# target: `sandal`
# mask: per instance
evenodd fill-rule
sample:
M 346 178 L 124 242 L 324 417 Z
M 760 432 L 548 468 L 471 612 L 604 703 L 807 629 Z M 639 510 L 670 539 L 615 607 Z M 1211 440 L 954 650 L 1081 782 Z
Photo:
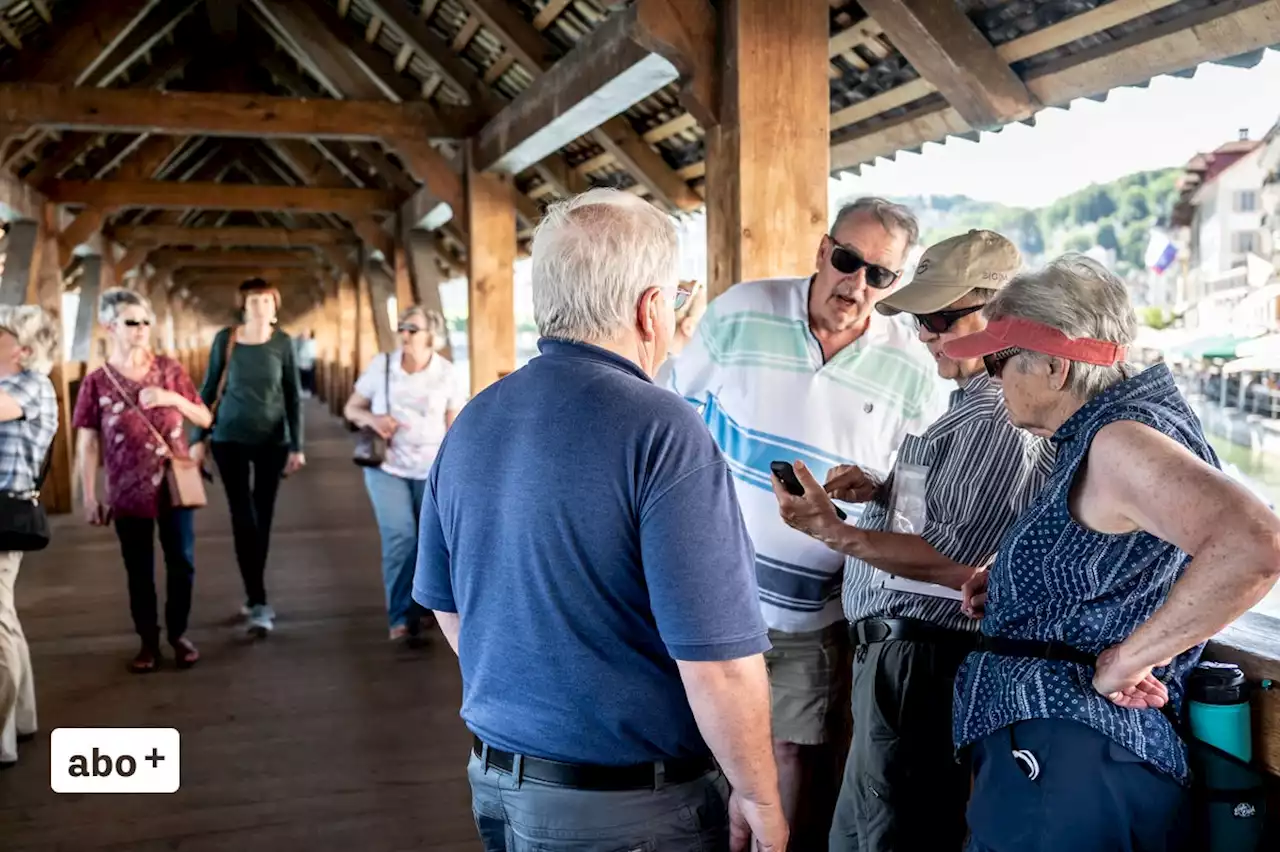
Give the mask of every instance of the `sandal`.
M 200 655 L 195 645 L 188 639 L 181 637 L 170 642 L 175 652 L 175 662 L 178 669 L 189 669 L 199 661 Z
M 159 665 L 160 655 L 157 647 L 144 643 L 138 652 L 128 665 L 128 670 L 135 674 L 145 674 L 154 672 Z

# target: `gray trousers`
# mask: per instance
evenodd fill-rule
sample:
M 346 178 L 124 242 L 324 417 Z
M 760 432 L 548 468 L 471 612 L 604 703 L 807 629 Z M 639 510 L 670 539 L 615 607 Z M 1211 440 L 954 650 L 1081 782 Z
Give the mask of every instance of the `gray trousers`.
M 968 755 L 956 760 L 952 739 L 953 688 L 956 671 L 967 653 L 964 649 L 924 642 L 891 641 L 859 646 L 855 651 L 852 692 L 853 738 L 830 834 L 830 852 L 905 852 L 909 850 L 960 850 L 966 833 L 965 807 L 969 791 Z
M 520 784 L 512 775 L 490 766 L 486 772 L 479 758 L 472 754 L 468 767 L 473 813 L 485 852 L 727 852 L 729 783 L 718 769 L 694 781 L 653 790 L 617 791 L 592 791 L 571 789 L 525 778 Z

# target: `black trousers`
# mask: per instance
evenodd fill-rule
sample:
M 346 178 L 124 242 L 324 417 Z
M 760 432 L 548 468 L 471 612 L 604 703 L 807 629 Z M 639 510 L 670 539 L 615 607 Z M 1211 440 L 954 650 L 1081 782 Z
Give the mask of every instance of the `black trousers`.
M 830 852 L 903 852 L 907 850 L 959 850 L 966 835 L 965 808 L 969 792 L 969 766 L 966 758 L 956 759 L 952 738 L 953 689 L 956 672 L 968 651 L 964 646 L 890 640 L 855 648 L 852 694 L 853 738 L 830 834 Z
M 157 645 L 159 641 L 157 602 L 154 574 L 155 570 L 154 542 L 158 531 L 166 569 L 165 627 L 171 642 L 183 636 L 187 629 L 191 603 L 194 574 L 194 546 L 193 509 L 170 509 L 166 507 L 161 510 L 158 518 L 117 517 L 114 522 L 127 574 L 131 613 L 136 632 L 148 645 Z
M 252 445 L 229 442 L 212 442 L 212 449 L 229 503 L 236 555 L 244 586 L 248 606 L 267 604 L 264 576 L 275 503 L 283 471 L 289 455 L 289 448 L 284 445 Z

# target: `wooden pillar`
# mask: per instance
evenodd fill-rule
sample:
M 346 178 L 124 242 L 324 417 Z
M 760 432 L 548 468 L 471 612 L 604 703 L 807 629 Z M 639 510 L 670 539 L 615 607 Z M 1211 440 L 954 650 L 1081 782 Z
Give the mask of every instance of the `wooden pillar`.
M 408 230 L 404 232 L 403 251 L 406 269 L 416 304 L 444 315 L 440 287 L 446 277 L 436 262 L 436 251 L 429 233 L 421 230 Z M 448 338 L 448 330 L 446 326 L 446 341 L 441 353 L 446 359 L 453 360 L 452 348 Z M 397 292 L 401 283 L 397 277 Z M 400 270 L 397 266 L 397 276 Z
M 3 272 L 0 276 L 0 304 L 15 306 L 35 301 L 35 282 L 39 275 L 42 260 L 41 245 L 41 224 L 33 220 L 18 220 L 10 223 L 5 240 L 5 260 Z
M 338 293 L 338 305 L 339 325 L 337 366 L 333 379 L 331 410 L 335 415 L 339 415 L 352 387 L 353 379 L 347 378 L 354 375 L 354 363 L 357 356 L 357 327 L 358 313 L 357 286 L 350 274 L 344 272 L 339 280 Z
M 102 288 L 103 258 L 96 255 L 83 257 L 79 288 L 80 293 L 71 351 L 71 360 L 89 363 L 92 359 L 92 344 L 94 340 L 94 329 L 97 324 L 97 307 Z
M 62 351 L 57 351 L 55 364 L 49 376 L 57 398 L 58 412 L 58 426 L 50 451 L 51 455 L 49 472 L 41 490 L 41 499 L 50 514 L 66 514 L 72 512 L 74 500 L 72 480 L 74 443 L 71 436 L 70 414 L 73 402 L 69 393 L 69 378 Z M 29 268 L 32 300 L 52 316 L 56 328 L 62 329 L 62 307 L 63 285 L 61 269 L 55 261 L 58 252 L 55 205 L 46 203 L 36 233 Z
M 466 183 L 468 239 L 468 338 L 467 345 L 472 397 L 515 368 L 514 267 L 516 248 L 516 209 L 513 186 L 510 177 L 477 172 L 472 168 L 471 153 L 468 149 Z
M 721 125 L 706 132 L 707 166 L 706 182 L 708 259 L 708 298 L 713 298 L 739 281 L 768 277 L 810 275 L 828 217 L 829 141 L 828 5 L 810 0 L 726 0 L 719 4 L 724 69 L 721 96 Z
M 397 303 L 406 306 L 414 303 L 410 301 L 403 301 L 399 295 L 399 275 L 397 271 L 396 281 L 376 262 L 368 261 L 365 267 L 365 278 L 367 282 L 371 309 L 371 317 L 378 351 L 384 353 L 392 352 L 397 345 L 396 335 L 388 309 L 388 304 L 392 296 L 397 296 Z M 403 255 L 401 251 L 397 250 L 397 255 Z

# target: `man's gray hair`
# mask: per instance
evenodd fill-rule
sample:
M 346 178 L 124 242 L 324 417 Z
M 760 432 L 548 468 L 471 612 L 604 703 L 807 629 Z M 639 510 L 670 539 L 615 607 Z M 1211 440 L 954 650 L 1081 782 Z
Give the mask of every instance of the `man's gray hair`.
M 548 208 L 535 231 L 532 244 L 532 295 L 536 323 L 542 336 L 580 342 L 611 339 L 634 324 L 637 301 L 647 289 L 659 286 L 673 301 L 678 284 L 678 236 L 673 222 L 668 216 L 635 195 L 619 190 L 596 188 Z
M 142 307 L 154 323 L 155 315 L 151 302 L 146 296 L 138 292 L 124 288 L 109 288 L 100 295 L 98 315 L 99 322 L 104 325 L 110 325 L 118 318 L 122 309 L 131 306 Z
M 883 226 L 886 231 L 903 233 L 907 239 L 907 251 L 918 242 L 919 234 L 919 224 L 914 214 L 908 207 L 877 197 L 862 197 L 842 206 L 836 216 L 829 233 L 834 234 L 846 219 L 859 214 L 871 216 Z
M 0 306 L 0 330 L 10 333 L 16 338 L 19 346 L 27 349 L 28 353 L 21 358 L 20 365 L 22 369 L 48 375 L 59 355 L 60 331 L 57 319 L 42 307 L 35 305 Z
M 1128 346 L 1137 335 L 1137 321 L 1125 283 L 1098 262 L 1079 254 L 1067 254 L 1053 261 L 1041 270 L 1024 273 L 1014 278 L 989 305 L 985 312 L 989 318 L 1020 317 L 1051 326 L 1074 338 L 1090 338 Z M 1088 401 L 1132 373 L 1133 369 L 1127 365 L 1102 366 L 1073 361 L 1070 365 L 1066 390 L 1080 399 Z
M 429 347 L 433 350 L 442 350 L 447 340 L 447 324 L 445 318 L 440 312 L 415 304 L 401 311 L 398 318 L 398 324 L 402 325 L 412 317 L 417 316 L 422 318 L 423 327 L 429 336 Z

